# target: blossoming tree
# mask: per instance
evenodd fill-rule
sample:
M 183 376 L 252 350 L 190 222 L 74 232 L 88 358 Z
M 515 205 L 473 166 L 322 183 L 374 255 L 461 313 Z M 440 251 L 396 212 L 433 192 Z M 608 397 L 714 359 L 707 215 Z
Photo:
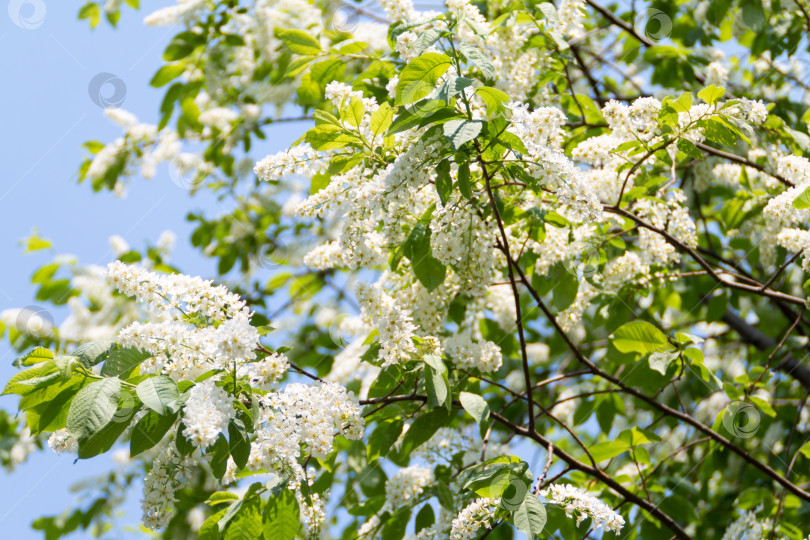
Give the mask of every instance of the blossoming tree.
M 156 126 L 114 107 L 105 112 L 124 132 L 115 142 L 91 142 L 79 176 L 95 190 L 141 189 L 134 176 L 170 178 L 194 191 L 212 189 L 231 210 L 223 215 L 192 214 L 192 244 L 218 263 L 217 283 L 183 274 L 168 263 L 170 237 L 140 252 L 115 239 L 117 258 L 105 269 L 58 259 L 32 276 L 41 301 L 69 305 L 69 318 L 53 328 L 24 309 L 3 312 L 4 334 L 21 355 L 3 393 L 19 396 L 20 416 L 0 419 L 2 464 L 15 467 L 40 446 L 90 459 L 106 452 L 129 450 L 126 465 L 104 477 L 90 504 L 33 523 L 50 540 L 80 529 L 103 534 L 129 485 L 142 481 L 143 529 L 163 538 L 507 539 L 521 533 L 531 538 L 803 538 L 810 534 L 810 386 L 808 296 L 810 292 L 810 183 L 808 90 L 804 75 L 810 8 L 804 0 L 725 0 L 610 4 L 599 0 L 445 2 L 419 10 L 408 0 L 354 3 L 301 0 L 181 0 L 146 17 L 146 23 L 178 28 L 151 83 L 166 89 Z M 284 121 L 302 137 L 281 153 L 256 155 L 267 130 Z M 79 13 L 93 25 L 118 21 L 121 1 L 88 2 Z

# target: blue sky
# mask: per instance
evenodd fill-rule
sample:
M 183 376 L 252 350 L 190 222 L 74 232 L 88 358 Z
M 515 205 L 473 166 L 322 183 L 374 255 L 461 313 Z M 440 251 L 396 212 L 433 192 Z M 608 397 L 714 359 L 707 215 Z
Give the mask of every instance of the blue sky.
M 77 21 L 76 14 L 82 2 L 38 0 L 46 8 L 37 12 L 33 0 L 14 0 L 0 10 L 0 71 L 3 80 L 0 104 L 0 158 L 4 166 L 0 182 L 0 261 L 0 309 L 36 305 L 29 279 L 34 270 L 58 253 L 72 253 L 85 263 L 105 264 L 113 257 L 107 241 L 111 234 L 121 234 L 133 247 L 139 248 L 147 241 L 154 242 L 162 231 L 170 228 L 179 236 L 172 262 L 190 273 L 210 275 L 214 267 L 187 244 L 191 228 L 183 219 L 188 211 L 202 208 L 216 211 L 216 203 L 202 192 L 193 197 L 172 182 L 164 164 L 152 180 L 133 179 L 127 197 L 121 200 L 106 192 L 94 194 L 87 184 L 77 185 L 77 171 L 84 154 L 81 143 L 93 139 L 108 142 L 120 135 L 120 129 L 109 121 L 88 93 L 91 80 L 100 73 L 114 74 L 127 86 L 122 107 L 136 114 L 143 121 L 155 123 L 163 90 L 149 87 L 148 82 L 162 63 L 161 54 L 176 29 L 144 27 L 143 16 L 171 1 L 142 0 L 140 13 L 125 7 L 117 30 L 102 22 L 93 32 L 86 21 Z M 103 472 L 112 465 L 109 458 L 75 463 L 46 451 L 31 457 L 29 462 L 10 475 L 0 475 L 0 537 L 17 540 L 41 539 L 43 534 L 28 530 L 35 517 L 61 513 L 76 497 L 68 491 L 71 483 Z M 304 125 L 287 126 L 269 132 L 266 152 L 278 151 L 299 136 Z M 18 241 L 36 229 L 53 242 L 54 250 L 24 254 Z M 15 354 L 4 344 L 0 344 L 0 379 L 7 380 L 13 372 L 11 361 Z M 126 524 L 135 525 L 139 517 L 137 493 L 127 506 Z M 34 21 L 30 30 L 19 27 L 11 17 L 20 3 L 23 18 Z M 0 397 L 0 408 L 16 410 L 15 397 Z M 57 323 L 65 316 L 61 311 L 48 308 Z M 101 89 L 108 96 L 115 90 L 109 85 Z M 120 532 L 105 537 L 125 538 Z

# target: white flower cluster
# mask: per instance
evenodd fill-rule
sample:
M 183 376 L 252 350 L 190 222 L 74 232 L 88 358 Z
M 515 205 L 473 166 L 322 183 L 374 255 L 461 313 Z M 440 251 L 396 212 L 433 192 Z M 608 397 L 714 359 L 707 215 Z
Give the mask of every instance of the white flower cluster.
M 255 348 L 259 345 L 259 335 L 257 330 L 246 321 L 231 319 L 216 327 L 210 326 L 199 328 L 193 325 L 178 321 L 139 323 L 133 323 L 119 332 L 118 341 L 122 346 L 137 348 L 150 353 L 154 356 L 142 364 L 142 372 L 147 373 L 163 372 L 176 380 L 193 380 L 200 375 L 212 369 L 229 369 L 235 362 L 239 364 L 256 358 Z
M 11 447 L 9 451 L 9 457 L 12 469 L 13 468 L 22 464 L 26 461 L 27 457 L 39 449 L 37 448 L 36 438 L 32 437 L 29 427 L 25 427 L 20 433 L 17 439 Z
M 163 372 L 178 380 L 192 380 L 211 369 L 224 369 L 253 360 L 256 356 L 255 350 L 259 345 L 259 333 L 250 323 L 250 313 L 244 302 L 238 295 L 231 293 L 223 286 L 214 286 L 210 281 L 183 275 L 161 275 L 136 266 L 115 262 L 108 266 L 107 278 L 118 290 L 143 302 L 155 313 L 159 322 L 133 323 L 119 332 L 119 343 L 124 346 L 138 348 L 154 355 L 141 366 L 145 373 Z M 217 326 L 198 327 L 191 323 L 189 317 L 201 317 L 222 323 Z M 274 367 L 281 369 L 286 365 L 279 363 Z
M 179 274 L 159 274 L 138 266 L 130 265 L 117 261 L 108 265 L 107 278 L 110 283 L 123 294 L 134 297 L 139 301 L 160 312 L 173 312 L 173 318 L 180 319 L 182 315 L 199 314 L 221 322 L 227 319 L 248 319 L 250 315 L 245 302 L 237 294 L 229 292 L 225 286 L 214 286 L 210 280 Z
M 404 505 L 408 504 L 421 495 L 425 488 L 433 484 L 435 480 L 433 472 L 431 469 L 417 465 L 412 466 L 400 469 L 395 475 L 386 481 L 385 489 L 387 506 L 394 510 L 398 509 Z
M 271 389 L 279 381 L 289 368 L 289 361 L 285 355 L 276 353 L 272 353 L 263 359 L 253 362 L 243 364 L 237 368 L 237 376 L 244 376 L 248 378 L 252 387 L 263 389 Z
M 58 454 L 69 453 L 74 454 L 78 452 L 78 441 L 65 429 L 60 429 L 51 434 L 48 441 L 48 445 L 51 449 L 53 451 Z
M 619 534 L 625 523 L 624 518 L 600 500 L 582 489 L 573 486 L 569 484 L 565 485 L 553 484 L 539 493 L 548 500 L 548 504 L 553 504 L 561 506 L 568 517 L 572 517 L 575 512 L 577 513 L 576 519 L 578 527 L 586 518 L 591 518 L 595 529 L 603 528 L 607 531 Z
M 262 407 L 256 431 L 257 436 L 252 445 L 248 465 L 251 470 L 271 470 L 276 464 L 292 472 L 300 479 L 305 472 L 297 462 L 303 443 L 312 455 L 322 459 L 327 457 L 332 451 L 335 432 L 347 438 L 357 440 L 363 436 L 364 425 L 357 399 L 343 387 L 333 383 L 319 383 L 312 385 L 294 383 L 288 385 L 281 391 L 269 394 L 262 399 Z
M 476 537 L 478 530 L 482 527 L 488 528 L 491 524 L 493 520 L 495 511 L 500 503 L 500 499 L 486 498 L 480 498 L 475 500 L 463 509 L 452 522 L 450 536 L 450 540 L 471 540 Z
M 478 338 L 473 340 L 473 329 L 468 329 L 462 332 L 449 336 L 443 340 L 443 346 L 445 351 L 454 361 L 457 366 L 463 369 L 476 369 L 483 373 L 490 373 L 498 370 L 502 364 L 502 354 L 500 349 L 495 343 Z
M 379 284 L 371 285 L 360 283 L 357 287 L 357 296 L 365 316 L 372 326 L 378 330 L 381 347 L 380 357 L 383 361 L 383 366 L 404 362 L 416 351 L 413 340 L 416 327 L 413 323 L 409 312 L 398 305 L 394 298 L 384 291 Z
M 173 504 L 175 500 L 174 494 L 178 484 L 189 475 L 194 463 L 192 458 L 183 458 L 179 456 L 173 445 L 167 445 L 153 461 L 151 468 L 144 480 L 143 495 L 141 502 L 143 514 L 142 520 L 145 527 L 152 530 L 157 530 L 167 526 L 172 516 Z
M 740 513 L 740 517 L 730 524 L 724 533 L 721 540 L 761 540 L 763 537 L 763 527 L 761 522 L 756 516 L 755 511 L 746 511 Z
M 118 108 L 110 107 L 105 109 L 105 113 L 111 120 L 124 129 L 124 136 L 116 139 L 99 150 L 95 155 L 86 172 L 86 176 L 91 179 L 100 179 L 116 164 L 121 167 L 120 175 L 127 176 L 133 174 L 135 162 L 139 165 L 140 173 L 146 178 L 154 178 L 159 163 L 171 161 L 179 155 L 182 145 L 177 132 L 169 128 L 158 129 L 156 125 L 140 123 L 133 114 Z M 120 179 L 116 188 L 122 190 L 123 186 Z
M 182 434 L 196 446 L 205 449 L 216 441 L 219 435 L 227 430 L 229 422 L 236 417 L 234 406 L 228 393 L 223 389 L 217 386 L 212 379 L 208 379 L 191 387 L 188 398 L 184 406 L 184 413 L 183 422 L 185 426 Z
M 303 176 L 312 176 L 323 168 L 323 160 L 321 154 L 316 152 L 307 144 L 302 144 L 264 158 L 255 165 L 254 170 L 257 177 L 263 180 L 274 181 L 286 176 L 298 175 Z

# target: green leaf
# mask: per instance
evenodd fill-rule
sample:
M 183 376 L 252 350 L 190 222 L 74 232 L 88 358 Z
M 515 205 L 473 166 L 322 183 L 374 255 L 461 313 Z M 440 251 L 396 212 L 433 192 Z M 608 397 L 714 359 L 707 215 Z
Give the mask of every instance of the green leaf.
M 53 362 L 49 362 L 44 364 L 39 364 L 33 367 L 18 373 L 11 378 L 4 389 L 2 395 L 13 394 L 24 396 L 44 386 L 47 386 L 61 378 L 61 373 Z
M 589 448 L 589 451 L 594 460 L 598 463 L 609 460 L 619 455 L 628 450 L 630 446 L 627 442 L 620 440 L 614 440 L 599 443 Z
M 239 500 L 239 495 L 229 491 L 216 491 L 204 502 L 210 506 L 215 506 L 226 502 L 230 503 L 236 500 Z
M 450 142 L 454 150 L 458 150 L 466 143 L 476 138 L 481 132 L 483 125 L 481 121 L 456 120 L 447 121 L 443 126 L 443 132 L 445 136 Z
M 447 160 L 441 160 L 436 167 L 436 174 L 437 176 L 435 184 L 436 189 L 442 203 L 445 205 L 450 198 L 452 191 L 452 179 L 450 175 L 450 162 Z
M 228 442 L 223 434 L 220 434 L 213 446 L 211 446 L 206 449 L 206 453 L 210 458 L 211 469 L 214 475 L 218 480 L 222 479 L 227 469 L 227 465 L 229 454 L 229 446 Z
M 308 33 L 301 30 L 293 29 L 280 29 L 276 28 L 274 33 L 277 38 L 284 42 L 291 52 L 301 55 L 319 55 L 322 51 L 319 42 Z
M 359 143 L 360 140 L 347 132 L 339 126 L 328 124 L 322 124 L 316 126 L 308 131 L 305 136 L 305 140 L 316 150 L 330 150 L 342 148 L 352 143 Z
M 224 540 L 254 540 L 261 537 L 262 531 L 262 524 L 261 499 L 254 496 L 244 502 L 228 524 L 224 536 Z
M 578 293 L 579 285 L 579 279 L 573 272 L 569 272 L 565 265 L 560 265 L 554 274 L 548 277 L 554 280 L 552 291 L 552 304 L 556 310 L 561 311 L 569 307 L 575 300 Z
M 365 107 L 362 101 L 356 97 L 353 96 L 346 107 L 340 110 L 340 116 L 343 121 L 352 126 L 359 126 L 362 122 L 365 111 Z
M 281 540 L 294 540 L 300 525 L 300 512 L 298 503 L 293 493 L 285 489 L 276 496 L 269 498 L 265 507 L 262 517 L 263 531 L 265 539 Z
M 26 422 L 33 436 L 43 432 L 52 432 L 64 428 L 71 401 L 86 381 L 84 377 L 76 376 L 68 381 L 58 382 L 38 389 L 21 398 L 19 405 L 19 409 L 26 412 Z
M 54 358 L 53 352 L 49 349 L 42 347 L 36 347 L 24 355 L 18 358 L 14 363 L 15 367 L 26 366 L 30 366 L 51 360 Z
M 395 104 L 400 105 L 413 103 L 431 94 L 435 88 L 438 80 L 452 65 L 452 61 L 447 55 L 436 53 L 425 53 L 413 60 L 405 66 L 399 76 L 396 92 Z
M 87 19 L 91 27 L 94 28 L 98 25 L 100 21 L 101 11 L 100 7 L 97 3 L 93 2 L 89 2 L 80 9 L 78 15 L 78 19 L 82 20 Z
M 462 406 L 475 420 L 481 426 L 485 425 L 490 415 L 490 409 L 487 402 L 479 395 L 468 392 L 461 392 L 459 395 L 459 400 Z
M 178 426 L 175 437 L 175 445 L 177 449 L 181 456 L 185 456 L 189 455 L 194 451 L 195 447 L 183 434 L 185 427 L 181 421 Z
M 151 79 L 150 85 L 154 87 L 162 87 L 169 83 L 179 76 L 185 71 L 186 67 L 183 63 L 177 63 L 173 64 L 168 64 L 160 68 Z
M 417 38 L 412 47 L 412 54 L 419 56 L 423 53 L 434 43 L 441 37 L 442 31 L 435 28 L 430 28 L 425 31 L 419 32 Z
M 224 516 L 228 509 L 226 508 L 208 517 L 201 527 L 198 533 L 198 540 L 221 540 L 222 536 L 219 527 L 218 523 Z
M 810 459 L 810 441 L 808 441 L 800 448 L 799 452 L 807 458 Z
M 616 330 L 612 336 L 612 342 L 615 348 L 623 353 L 636 352 L 644 354 L 660 351 L 671 348 L 666 335 L 653 325 L 645 321 L 638 320 L 630 322 L 623 325 Z
M 177 414 L 160 415 L 154 411 L 150 410 L 144 417 L 140 419 L 133 429 L 130 444 L 130 456 L 133 457 L 153 447 L 161 441 L 165 435 L 174 424 L 177 418 Z
M 108 378 L 93 383 L 81 389 L 71 403 L 66 422 L 66 428 L 74 438 L 80 441 L 87 439 L 105 427 L 116 413 L 121 387 L 121 381 L 117 378 Z
M 407 431 L 402 443 L 400 451 L 400 455 L 405 459 L 417 447 L 431 438 L 439 428 L 445 425 L 451 417 L 451 413 L 445 408 L 436 408 L 424 414 L 416 419 Z
M 671 363 L 679 357 L 679 353 L 676 351 L 666 351 L 662 352 L 655 352 L 651 353 L 648 360 L 649 362 L 650 368 L 657 371 L 663 375 L 666 375 L 667 369 Z
M 250 453 L 251 444 L 245 427 L 240 420 L 232 420 L 229 425 L 228 430 L 229 435 L 230 453 L 234 460 L 236 466 L 240 469 L 246 466 Z
M 368 440 L 367 453 L 367 458 L 370 463 L 378 457 L 387 455 L 391 450 L 402 432 L 403 426 L 403 421 L 399 419 L 388 419 L 377 424 L 370 436 Z
M 162 415 L 166 413 L 167 409 L 172 409 L 174 404 L 180 396 L 176 382 L 169 377 L 164 375 L 160 375 L 147 378 L 136 386 L 136 393 L 145 406 Z
M 716 86 L 712 84 L 708 86 L 699 92 L 698 93 L 698 97 L 710 105 L 714 105 L 717 101 L 723 98 L 726 94 L 726 88 Z
M 489 118 L 501 116 L 506 109 L 505 105 L 510 101 L 510 97 L 502 91 L 495 88 L 487 87 L 480 87 L 476 89 L 476 94 L 484 101 Z
M 521 505 L 513 512 L 512 519 L 516 528 L 530 539 L 536 539 L 543 530 L 547 521 L 547 517 L 545 508 L 538 498 L 529 491 L 528 491 Z
M 98 340 L 80 346 L 69 353 L 72 356 L 77 357 L 84 366 L 88 368 L 93 366 L 99 363 L 105 359 L 115 345 L 114 340 Z
M 466 162 L 459 165 L 457 173 L 459 191 L 465 198 L 470 199 L 472 196 L 472 187 L 470 169 L 469 163 Z
M 150 353 L 134 348 L 123 348 L 117 347 L 111 351 L 104 363 L 101 370 L 101 375 L 116 376 L 124 378 L 128 377 L 132 370 L 145 360 L 151 357 Z
M 386 101 L 370 116 L 370 128 L 372 133 L 375 138 L 386 133 L 392 124 L 394 111 L 390 105 Z
M 480 70 L 484 77 L 491 80 L 496 74 L 495 69 L 492 63 L 478 47 L 467 44 L 461 44 L 459 47 L 460 52 L 476 67 Z
M 425 384 L 428 397 L 428 403 L 430 407 L 446 406 L 451 407 L 452 405 L 450 387 L 447 368 L 441 358 L 435 355 L 427 355 L 422 359 L 426 362 L 425 371 Z
M 418 534 L 423 529 L 431 527 L 435 522 L 435 514 L 431 505 L 426 503 L 419 511 L 415 517 L 414 532 Z
M 797 209 L 806 209 L 810 208 L 810 187 L 808 187 L 797 197 L 792 201 L 792 206 Z
M 444 281 L 446 276 L 446 267 L 439 261 L 432 257 L 427 257 L 420 260 L 412 266 L 415 275 L 422 285 L 426 287 L 430 292 L 439 287 Z
M 120 412 L 113 416 L 113 420 L 99 431 L 88 438 L 79 441 L 78 448 L 78 457 L 81 459 L 88 459 L 106 452 L 110 450 L 124 431 L 128 428 L 131 421 L 137 411 L 137 407 L 125 412 L 124 408 Z
M 443 283 L 446 276 L 446 267 L 439 261 L 432 256 L 430 240 L 430 230 L 424 223 L 416 223 L 404 246 L 404 255 L 411 261 L 414 274 L 420 282 L 430 291 L 434 290 Z
M 381 535 L 381 540 L 402 540 L 406 532 L 410 516 L 410 507 L 403 507 L 405 508 L 400 508 L 393 512 L 393 514 L 384 524 Z

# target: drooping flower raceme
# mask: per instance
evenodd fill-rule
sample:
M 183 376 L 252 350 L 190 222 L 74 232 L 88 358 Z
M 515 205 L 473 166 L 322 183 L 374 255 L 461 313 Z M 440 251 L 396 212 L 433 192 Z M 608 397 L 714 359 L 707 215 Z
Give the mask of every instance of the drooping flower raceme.
M 489 528 L 494 518 L 494 513 L 500 503 L 499 499 L 485 498 L 479 498 L 474 501 L 464 508 L 452 522 L 450 537 L 451 540 L 470 540 L 476 537 L 477 533 L 481 527 Z
M 209 379 L 192 387 L 189 397 L 184 406 L 185 412 L 183 420 L 185 427 L 182 434 L 193 444 L 203 449 L 213 444 L 219 435 L 227 430 L 228 423 L 235 417 L 235 411 L 231 400 L 227 392 L 215 384 L 213 380 Z
M 387 481 L 385 487 L 387 504 L 390 508 L 395 510 L 408 503 L 421 494 L 425 488 L 434 482 L 434 475 L 432 470 L 426 467 L 415 465 L 401 469 L 392 477 Z
M 581 524 L 584 520 L 589 518 L 593 520 L 593 527 L 616 533 L 620 533 L 625 521 L 623 517 L 597 498 L 580 488 L 575 487 L 569 484 L 565 485 L 554 484 L 539 493 L 548 499 L 548 504 L 553 504 L 561 506 L 569 518 L 576 514 L 577 525 Z

